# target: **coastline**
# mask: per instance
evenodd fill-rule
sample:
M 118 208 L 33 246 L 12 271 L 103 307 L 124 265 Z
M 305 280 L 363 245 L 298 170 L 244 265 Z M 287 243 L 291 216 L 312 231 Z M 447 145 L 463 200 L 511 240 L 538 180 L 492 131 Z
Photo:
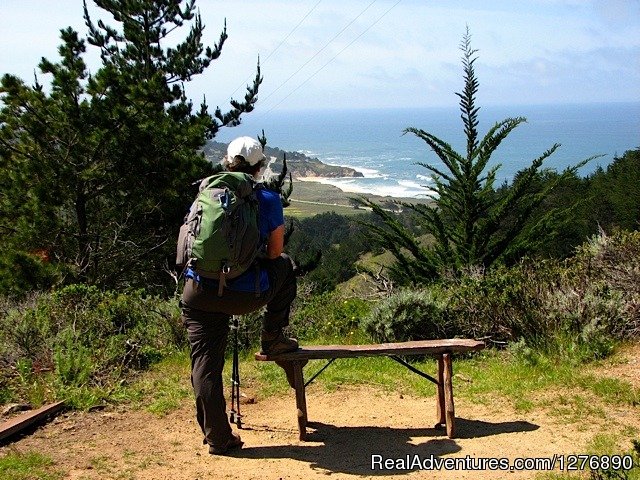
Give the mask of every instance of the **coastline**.
M 352 178 L 330 177 L 312 176 L 294 177 L 294 181 L 309 182 L 331 187 L 341 192 L 347 196 L 358 196 L 371 197 L 381 199 L 420 203 L 428 203 L 433 199 L 430 195 L 421 192 L 419 196 L 413 195 L 398 195 L 396 191 L 402 191 L 403 187 L 407 191 L 415 190 L 418 187 L 412 183 L 404 186 L 402 182 L 398 182 L 398 187 L 385 187 L 380 188 L 383 192 L 375 193 L 376 187 L 367 188 L 362 186 L 360 181 L 371 177 Z M 383 190 L 395 192 L 393 194 L 386 194 Z M 428 192 L 425 188 L 423 192 Z
M 404 179 L 392 179 L 373 168 L 356 167 L 327 163 L 315 157 L 309 157 L 305 151 L 287 152 L 279 148 L 266 146 L 265 152 L 270 160 L 264 172 L 264 178 L 279 174 L 282 168 L 282 159 L 286 154 L 288 169 L 293 178 L 294 186 L 290 201 L 299 204 L 300 208 L 290 210 L 298 210 L 298 215 L 307 216 L 334 210 L 341 214 L 363 213 L 365 207 L 358 206 L 357 198 L 364 198 L 377 203 L 387 210 L 397 211 L 402 209 L 401 202 L 410 203 L 430 203 L 433 197 L 429 196 L 429 189 L 417 182 Z M 222 158 L 226 151 L 226 145 L 220 142 L 210 141 L 204 149 L 205 156 L 212 162 L 217 158 Z
M 290 198 L 291 206 L 285 209 L 285 215 L 301 217 L 310 216 L 321 213 L 332 212 L 345 215 L 352 215 L 364 213 L 366 209 L 362 207 L 355 208 L 355 199 L 362 198 L 376 202 L 386 209 L 391 210 L 397 210 L 402 208 L 396 203 L 400 202 L 413 203 L 428 203 L 432 200 L 407 197 L 396 197 L 348 192 L 344 191 L 333 185 L 319 182 L 319 177 L 293 177 L 293 192 Z
M 416 198 L 422 192 L 419 185 L 432 185 L 431 172 L 421 167 L 421 162 L 441 167 L 440 160 L 422 140 L 412 135 L 402 135 L 407 126 L 422 128 L 451 144 L 452 148 L 463 152 L 466 147 L 457 109 L 391 108 L 372 113 L 355 110 L 272 115 L 267 125 L 262 121 L 254 127 L 244 124 L 232 130 L 224 140 L 240 133 L 251 135 L 263 128 L 268 133 L 270 145 L 280 145 L 282 151 L 286 150 L 290 170 L 294 176 L 327 178 L 311 178 L 316 183 L 331 183 L 342 189 L 354 190 L 354 186 L 382 196 L 388 195 L 400 198 Z M 583 105 L 484 106 L 478 130 L 482 134 L 492 127 L 495 120 L 516 116 L 524 116 L 529 120 L 514 132 L 492 156 L 491 166 L 501 165 L 496 177 L 496 186 L 505 182 L 510 183 L 518 171 L 528 166 L 554 143 L 563 145 L 545 163 L 546 167 L 559 172 L 595 154 L 607 155 L 582 167 L 577 174 L 584 176 L 591 174 L 598 166 L 606 168 L 615 156 L 637 147 L 639 102 L 619 104 Z M 324 163 L 328 169 L 349 167 L 363 175 L 351 182 L 347 174 L 324 172 L 317 162 L 303 162 L 304 157 Z M 305 168 L 298 171 L 294 159 L 298 159 Z

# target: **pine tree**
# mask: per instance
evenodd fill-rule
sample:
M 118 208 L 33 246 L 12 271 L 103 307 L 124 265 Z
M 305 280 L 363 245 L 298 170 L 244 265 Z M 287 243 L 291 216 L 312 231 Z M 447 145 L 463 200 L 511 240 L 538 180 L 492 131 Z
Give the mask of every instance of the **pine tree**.
M 431 173 L 436 195 L 432 204 L 399 203 L 415 214 L 416 219 L 433 239 L 432 245 L 426 246 L 392 214 L 369 200 L 362 201 L 384 220 L 382 225 L 367 225 L 378 243 L 393 253 L 397 261 L 391 269 L 396 278 L 403 282 L 414 283 L 428 282 L 447 272 L 455 273 L 473 267 L 489 267 L 495 262 L 523 254 L 558 231 L 563 213 L 554 208 L 532 222 L 532 213 L 559 183 L 588 160 L 568 170 L 551 181 L 538 185 L 535 181 L 541 173 L 542 163 L 560 147 L 559 143 L 553 146 L 516 175 L 513 184 L 498 193 L 494 187 L 499 165 L 489 166 L 491 156 L 510 133 L 527 119 L 522 117 L 508 118 L 496 123 L 480 141 L 478 130 L 478 115 L 480 108 L 476 106 L 476 95 L 479 86 L 474 67 L 477 51 L 471 48 L 471 37 L 468 29 L 459 47 L 463 53 L 464 89 L 459 93 L 461 114 L 466 140 L 465 154 L 457 153 L 448 143 L 421 129 L 408 127 L 404 132 L 413 134 L 425 141 L 443 164 L 444 169 L 428 163 L 418 163 Z
M 243 101 L 232 100 L 228 113 L 218 108 L 210 114 L 205 99 L 197 109 L 186 97 L 183 85 L 206 70 L 220 55 L 227 36 L 226 23 L 215 46 L 205 48 L 201 40 L 204 26 L 192 0 L 95 0 L 95 4 L 117 21 L 117 28 L 91 18 L 85 2 L 86 43 L 71 27 L 61 31 L 60 60 L 56 63 L 43 58 L 38 70 L 52 80 L 47 89 L 36 79 L 31 87 L 13 75 L 4 75 L 0 84 L 0 175 L 3 179 L 0 200 L 0 243 L 4 251 L 46 252 L 50 261 L 67 267 L 68 280 L 89 282 L 107 287 L 160 285 L 170 277 L 161 271 L 170 265 L 177 229 L 193 194 L 189 184 L 211 172 L 211 166 L 198 150 L 224 126 L 238 126 L 242 114 L 253 111 L 262 78 L 259 67 Z M 94 74 L 90 74 L 83 59 L 87 47 L 100 49 L 102 65 Z M 170 36 L 174 36 L 183 28 L 189 28 L 182 42 L 166 47 Z

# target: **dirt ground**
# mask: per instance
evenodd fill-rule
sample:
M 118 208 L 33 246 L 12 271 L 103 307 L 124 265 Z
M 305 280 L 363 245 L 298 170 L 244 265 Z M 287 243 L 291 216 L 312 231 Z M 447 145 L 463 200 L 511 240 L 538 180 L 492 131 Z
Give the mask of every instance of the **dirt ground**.
M 388 458 L 396 461 L 437 458 L 527 458 L 586 453 L 585 449 L 596 433 L 607 430 L 614 434 L 626 425 L 640 429 L 640 411 L 639 407 L 611 408 L 603 421 L 574 422 L 540 408 L 521 414 L 499 401 L 490 406 L 473 404 L 463 399 L 456 399 L 457 437 L 449 440 L 442 431 L 434 429 L 435 400 L 385 392 L 372 387 L 345 387 L 331 393 L 313 385 L 306 390 L 311 437 L 305 443 L 298 440 L 294 393 L 242 405 L 245 426 L 239 431 L 246 445 L 229 456 L 211 456 L 201 443 L 192 401 L 185 401 L 181 408 L 162 418 L 145 411 L 122 408 L 90 413 L 69 413 L 0 449 L 0 456 L 10 451 L 37 451 L 51 457 L 57 470 L 65 472 L 68 479 L 170 479 L 174 480 L 249 479 L 366 478 L 509 479 L 532 478 L 537 473 L 529 471 L 427 471 L 408 464 L 402 469 L 388 470 L 381 467 Z M 597 372 L 634 382 L 638 386 L 640 348 L 636 346 L 620 361 Z

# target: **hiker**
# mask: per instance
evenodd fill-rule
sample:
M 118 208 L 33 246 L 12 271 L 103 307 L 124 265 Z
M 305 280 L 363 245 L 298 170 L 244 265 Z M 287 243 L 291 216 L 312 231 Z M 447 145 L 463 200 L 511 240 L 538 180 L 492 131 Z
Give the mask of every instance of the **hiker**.
M 297 340 L 285 337 L 282 329 L 289 324 L 290 306 L 296 295 L 296 280 L 293 263 L 283 251 L 284 243 L 284 218 L 279 193 L 262 188 L 258 185 L 255 189 L 259 209 L 258 220 L 262 250 L 255 265 L 249 268 L 237 278 L 217 280 L 199 275 L 191 268 L 187 268 L 181 302 L 183 323 L 186 327 L 191 348 L 191 378 L 196 400 L 197 420 L 204 434 L 204 444 L 209 444 L 209 454 L 226 454 L 230 449 L 240 448 L 243 444 L 239 435 L 232 431 L 226 416 L 226 405 L 223 391 L 222 374 L 231 315 L 246 314 L 267 306 L 262 319 L 261 353 L 272 354 L 294 351 L 298 348 Z M 260 143 L 251 137 L 239 137 L 228 145 L 227 153 L 221 163 L 225 171 L 246 173 L 257 179 L 267 161 Z

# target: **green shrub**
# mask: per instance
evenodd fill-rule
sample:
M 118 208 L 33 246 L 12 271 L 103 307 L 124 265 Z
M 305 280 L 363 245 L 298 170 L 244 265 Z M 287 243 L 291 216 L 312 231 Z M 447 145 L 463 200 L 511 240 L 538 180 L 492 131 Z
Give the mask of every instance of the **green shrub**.
M 56 379 L 63 385 L 72 386 L 81 386 L 87 384 L 91 377 L 92 373 L 95 369 L 94 363 L 90 349 L 82 344 L 71 329 L 68 328 L 59 333 L 59 339 L 60 343 L 55 345 L 53 354 Z
M 255 350 L 259 344 L 262 327 L 262 309 L 248 314 L 239 316 L 238 321 L 238 336 L 240 349 L 244 351 L 251 350 Z M 230 331 L 229 340 L 227 344 L 227 354 L 232 353 L 235 331 L 234 333 L 233 327 Z M 233 318 L 231 322 L 233 325 Z
M 499 340 L 504 340 L 530 336 L 530 334 L 543 335 L 556 328 L 546 322 L 541 323 L 537 313 L 541 309 L 540 284 L 531 280 L 534 270 L 530 264 L 521 264 L 513 268 L 497 267 L 489 272 L 471 272 L 444 285 L 449 295 L 450 300 L 447 306 L 447 316 L 457 328 L 454 334 L 473 337 L 489 337 Z
M 590 480 L 631 480 L 640 478 L 640 440 L 632 440 L 632 449 L 624 454 L 624 456 L 630 456 L 633 464 L 631 470 L 608 468 L 590 469 Z M 605 453 L 610 457 L 613 455 L 619 456 L 620 455 L 609 451 Z
M 94 286 L 72 285 L 50 294 L 42 294 L 30 302 L 5 311 L 0 318 L 0 363 L 3 367 L 0 373 L 0 384 L 15 400 L 42 397 L 42 401 L 65 398 L 78 405 L 87 406 L 103 397 L 131 373 L 143 369 L 186 345 L 185 332 L 178 322 L 179 312 L 176 303 L 144 295 L 144 291 L 122 292 L 101 291 Z
M 497 266 L 488 271 L 469 270 L 463 275 L 448 279 L 419 291 L 402 291 L 381 302 L 362 325 L 374 338 L 384 341 L 457 336 L 480 338 L 485 337 L 498 341 L 520 342 L 535 352 L 578 363 L 605 357 L 611 353 L 617 341 L 637 337 L 640 333 L 640 232 L 618 232 L 610 236 L 602 234 L 580 248 L 574 257 L 566 260 L 524 260 L 513 267 Z
M 432 290 L 402 290 L 379 302 L 368 316 L 364 318 L 361 324 L 363 329 L 376 341 L 387 342 L 447 338 L 454 333 L 454 329 L 446 318 L 446 301 L 440 300 Z
M 611 236 L 602 232 L 580 247 L 574 260 L 578 267 L 586 273 L 586 281 L 590 283 L 597 283 L 600 287 L 600 292 L 608 298 L 610 304 L 607 310 L 614 312 L 608 320 L 607 327 L 616 338 L 637 338 L 640 334 L 640 231 L 616 231 Z
M 357 298 L 343 296 L 337 292 L 327 292 L 317 295 L 302 292 L 296 300 L 294 309 L 291 318 L 291 332 L 301 339 L 337 339 L 342 343 L 351 343 L 353 336 L 357 337 L 360 320 L 369 313 L 370 305 L 367 301 Z

